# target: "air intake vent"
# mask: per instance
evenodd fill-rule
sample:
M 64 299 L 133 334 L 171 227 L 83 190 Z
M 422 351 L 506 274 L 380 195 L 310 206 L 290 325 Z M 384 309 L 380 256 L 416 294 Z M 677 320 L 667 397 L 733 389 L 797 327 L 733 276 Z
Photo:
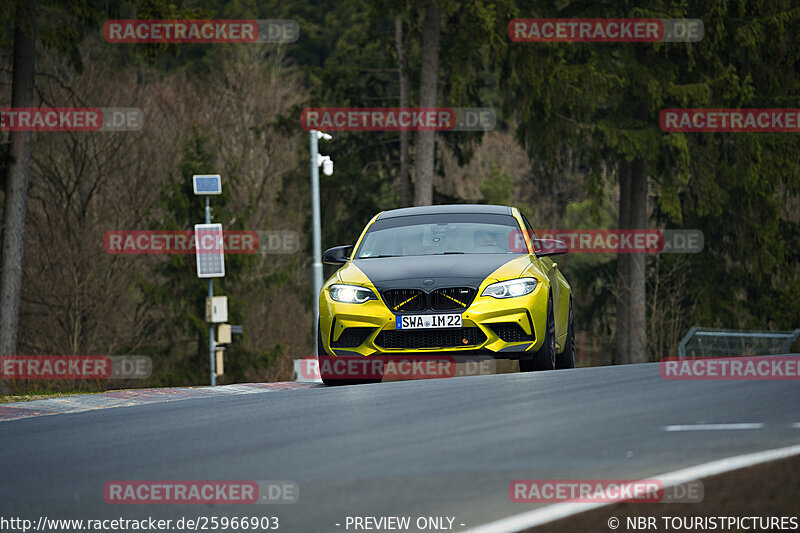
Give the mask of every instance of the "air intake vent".
M 378 346 L 389 349 L 449 348 L 461 346 L 474 346 L 482 344 L 486 339 L 485 335 L 478 327 L 469 327 L 450 330 L 427 330 L 407 331 L 385 330 L 380 332 L 376 338 L 375 342 Z
M 496 333 L 499 338 L 506 342 L 530 342 L 535 341 L 535 336 L 526 334 L 522 327 L 517 323 L 498 323 L 494 324 L 490 324 L 491 329 Z
M 339 337 L 339 338 L 332 343 L 332 347 L 337 348 L 355 348 L 361 346 L 366 339 L 374 329 L 369 327 L 351 327 L 344 330 Z

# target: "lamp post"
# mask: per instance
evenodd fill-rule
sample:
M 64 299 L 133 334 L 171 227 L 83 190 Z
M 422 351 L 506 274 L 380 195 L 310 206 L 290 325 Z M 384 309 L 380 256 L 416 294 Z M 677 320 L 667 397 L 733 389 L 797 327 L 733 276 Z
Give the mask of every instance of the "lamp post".
M 312 232 L 313 262 L 312 266 L 314 310 L 315 352 L 319 353 L 317 343 L 318 335 L 319 297 L 323 281 L 322 276 L 321 243 L 321 222 L 319 193 L 319 167 L 322 166 L 324 174 L 328 176 L 333 175 L 333 162 L 329 156 L 321 156 L 318 152 L 318 139 L 331 140 L 332 136 L 316 130 L 310 130 L 310 144 L 312 211 Z

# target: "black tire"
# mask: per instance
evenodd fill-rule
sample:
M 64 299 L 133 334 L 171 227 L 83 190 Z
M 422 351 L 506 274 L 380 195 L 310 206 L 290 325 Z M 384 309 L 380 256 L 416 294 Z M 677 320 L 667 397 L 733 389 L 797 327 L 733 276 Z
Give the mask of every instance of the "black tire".
M 378 383 L 382 382 L 382 379 L 339 379 L 328 377 L 323 373 L 324 364 L 323 362 L 330 356 L 325 352 L 321 335 L 320 327 L 318 321 L 317 334 L 317 354 L 320 371 L 320 375 L 323 382 L 326 386 L 334 386 L 351 385 L 371 383 Z
M 551 370 L 555 368 L 556 355 L 555 336 L 555 325 L 552 300 L 552 296 L 549 296 L 548 301 L 547 320 L 543 345 L 530 359 L 520 359 L 519 363 L 521 372 L 527 372 Z
M 557 355 L 556 360 L 556 369 L 564 369 L 575 368 L 575 361 L 576 345 L 574 328 L 572 300 L 570 300 L 568 322 L 567 334 L 565 342 L 565 348 L 562 353 Z

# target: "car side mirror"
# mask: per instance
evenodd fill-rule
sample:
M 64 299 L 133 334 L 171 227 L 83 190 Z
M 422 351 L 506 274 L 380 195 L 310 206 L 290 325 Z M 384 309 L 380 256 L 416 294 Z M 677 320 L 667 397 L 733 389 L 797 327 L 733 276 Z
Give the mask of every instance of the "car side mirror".
M 348 261 L 350 253 L 353 247 L 352 245 L 345 245 L 331 248 L 325 251 L 322 256 L 322 263 L 340 265 L 345 263 Z
M 554 239 L 538 239 L 538 248 L 535 254 L 539 257 L 557 255 L 565 254 L 569 252 L 568 246 L 562 241 Z

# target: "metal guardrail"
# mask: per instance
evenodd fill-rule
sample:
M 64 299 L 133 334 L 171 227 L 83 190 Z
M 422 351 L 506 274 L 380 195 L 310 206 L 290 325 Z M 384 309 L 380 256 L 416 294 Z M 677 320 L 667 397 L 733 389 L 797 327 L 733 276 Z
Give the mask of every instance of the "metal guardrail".
M 788 353 L 800 335 L 800 328 L 792 331 L 763 331 L 704 328 L 695 326 L 690 329 L 679 344 L 678 351 L 680 358 L 692 357 L 770 355 Z

